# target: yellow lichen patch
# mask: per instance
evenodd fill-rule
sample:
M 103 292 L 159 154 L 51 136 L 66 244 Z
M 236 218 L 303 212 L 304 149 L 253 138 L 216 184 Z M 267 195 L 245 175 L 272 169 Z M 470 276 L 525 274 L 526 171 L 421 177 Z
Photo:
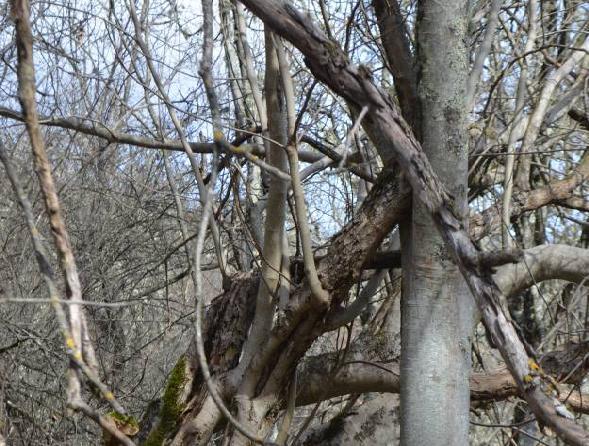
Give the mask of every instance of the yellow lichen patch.
M 527 374 L 523 377 L 523 379 L 524 383 L 528 384 L 532 383 L 534 378 L 531 375 Z
M 75 347 L 75 342 L 72 337 L 67 337 L 65 341 L 66 345 L 69 349 L 74 349 Z
M 540 371 L 541 369 L 541 368 L 532 358 L 528 359 L 528 363 L 530 370 L 535 371 Z
M 109 401 L 114 400 L 114 394 L 112 392 L 108 391 L 106 393 L 105 391 L 104 398 Z
M 80 351 L 75 351 L 73 354 L 73 358 L 78 361 L 81 361 L 82 359 L 82 355 Z
M 219 130 L 214 130 L 213 134 L 213 138 L 215 142 L 220 142 L 224 140 L 224 136 L 222 132 Z

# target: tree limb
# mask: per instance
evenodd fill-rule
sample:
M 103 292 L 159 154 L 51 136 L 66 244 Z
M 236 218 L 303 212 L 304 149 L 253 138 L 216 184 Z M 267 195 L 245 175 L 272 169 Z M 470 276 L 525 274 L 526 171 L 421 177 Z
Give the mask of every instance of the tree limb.
M 395 83 L 395 90 L 399 99 L 400 108 L 406 121 L 410 124 L 415 134 L 419 135 L 421 123 L 421 116 L 420 103 L 417 92 L 417 76 L 414 59 L 411 53 L 409 42 L 399 4 L 397 0 L 373 0 L 372 4 L 375 10 L 380 36 Z
M 307 65 L 315 76 L 343 98 L 359 110 L 368 105 L 370 111 L 364 121 L 365 130 L 375 143 L 380 142 L 391 150 L 382 154 L 385 166 L 394 161 L 399 163 L 416 196 L 429 211 L 471 290 L 488 329 L 525 398 L 536 415 L 566 441 L 579 446 L 589 443 L 589 434 L 582 428 L 569 420 L 559 416 L 552 401 L 543 393 L 541 387 L 525 384 L 530 371 L 530 363 L 523 345 L 510 321 L 504 314 L 500 304 L 501 293 L 488 271 L 481 270 L 477 263 L 477 250 L 463 224 L 464 210 L 456 210 L 453 200 L 432 169 L 430 164 L 392 100 L 375 85 L 366 71 L 352 65 L 337 44 L 326 37 L 313 23 L 290 4 L 272 0 L 241 0 L 247 7 L 277 33 L 290 41 L 305 55 Z
M 496 283 L 506 296 L 512 296 L 537 283 L 545 280 L 558 279 L 579 283 L 589 276 L 589 251 L 581 248 L 559 244 L 555 245 L 541 245 L 525 250 L 523 259 L 517 263 L 504 265 L 498 268 L 495 278 Z
M 573 191 L 589 178 L 589 152 L 586 152 L 579 164 L 575 167 L 570 175 L 563 179 L 553 181 L 543 187 L 529 191 L 520 191 L 513 194 L 510 210 L 511 219 L 520 215 L 525 212 L 535 210 L 550 204 L 560 204 L 560 202 L 571 198 Z M 489 234 L 501 226 L 501 217 L 498 211 L 502 207 L 501 202 L 488 208 L 479 214 L 472 216 L 470 220 L 470 232 L 473 239 L 478 240 Z
M 387 362 L 362 360 L 346 362 L 336 373 L 327 375 L 324 371 L 329 369 L 335 359 L 334 355 L 329 354 L 306 358 L 299 373 L 299 391 L 296 402 L 298 406 L 311 404 L 324 400 L 350 394 L 373 392 L 399 393 L 401 379 L 398 360 Z M 556 378 L 560 384 L 579 385 L 589 371 L 589 343 L 584 343 L 568 345 L 566 349 L 550 352 L 544 355 L 540 363 L 546 373 Z M 503 367 L 492 372 L 473 373 L 470 379 L 471 399 L 474 405 L 486 402 L 504 400 L 511 397 L 522 396 L 508 368 Z M 589 414 L 589 396 L 576 392 L 570 392 L 563 388 L 559 396 L 559 400 L 568 404 L 575 412 Z

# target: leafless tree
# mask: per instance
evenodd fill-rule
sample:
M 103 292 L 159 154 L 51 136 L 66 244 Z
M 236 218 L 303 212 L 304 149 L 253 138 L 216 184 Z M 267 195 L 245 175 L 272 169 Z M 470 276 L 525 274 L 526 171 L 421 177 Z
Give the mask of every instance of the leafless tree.
M 0 160 L 3 166 L 0 326 L 0 444 L 125 444 L 129 445 L 364 444 L 589 444 L 586 374 L 589 369 L 589 278 L 588 30 L 589 11 L 582 1 L 330 1 L 232 0 L 112 2 L 11 0 L 0 22 L 1 88 Z

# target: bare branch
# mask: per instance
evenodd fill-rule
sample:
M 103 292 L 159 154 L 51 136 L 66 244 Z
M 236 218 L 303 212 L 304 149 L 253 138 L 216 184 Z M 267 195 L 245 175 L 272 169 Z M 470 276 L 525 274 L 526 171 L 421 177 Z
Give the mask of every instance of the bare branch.
M 490 52 L 497 26 L 499 13 L 503 2 L 500 0 L 491 0 L 489 10 L 486 17 L 486 26 L 484 35 L 481 43 L 478 49 L 468 80 L 466 98 L 467 110 L 472 112 L 477 87 L 480 81 L 484 63 Z
M 576 424 L 559 416 L 553 404 L 542 392 L 541 388 L 528 386 L 524 378 L 529 375 L 529 362 L 524 346 L 499 304 L 501 294 L 488 272 L 480 270 L 476 262 L 477 250 L 464 228 L 459 210 L 454 209 L 453 201 L 433 171 L 427 159 L 391 99 L 380 91 L 363 71 L 350 64 L 343 52 L 292 5 L 270 0 L 240 0 L 277 33 L 291 41 L 306 57 L 306 61 L 313 74 L 328 85 L 348 102 L 360 109 L 367 104 L 370 108 L 369 118 L 365 120 L 365 128 L 373 140 L 386 142 L 394 152 L 390 154 L 401 166 L 416 195 L 424 204 L 433 218 L 447 246 L 452 253 L 474 296 L 485 323 L 518 385 L 535 414 L 567 441 L 573 444 L 582 445 L 589 442 L 589 434 Z M 393 160 L 384 158 L 385 164 Z
M 75 260 L 71 247 L 44 142 L 39 126 L 37 108 L 35 97 L 35 73 L 33 61 L 33 41 L 30 23 L 30 8 L 27 0 L 13 0 L 12 5 L 12 14 L 16 28 L 16 41 L 18 53 L 18 62 L 17 69 L 19 88 L 19 97 L 33 154 L 33 160 L 56 249 L 65 279 L 67 298 L 73 301 L 82 301 L 81 287 Z M 34 242 L 38 261 L 48 287 L 64 336 L 67 349 L 70 355 L 71 365 L 69 372 L 68 403 L 75 409 L 85 409 L 81 397 L 81 386 L 78 374 L 80 369 L 98 389 L 101 394 L 118 412 L 126 413 L 105 385 L 101 382 L 92 366 L 96 363 L 93 350 L 89 344 L 88 330 L 81 307 L 77 305 L 69 305 L 69 322 L 66 318 L 57 299 L 57 292 L 44 250 L 40 246 L 37 230 L 32 222 L 31 207 L 14 175 L 10 173 L 10 164 L 3 154 L 3 161 L 25 213 Z M 119 436 L 130 446 L 134 443 L 121 433 Z M 86 345 L 90 351 L 83 350 Z
M 323 355 L 308 358 L 304 361 L 299 372 L 300 390 L 296 402 L 298 406 L 311 404 L 323 400 L 350 394 L 373 392 L 399 393 L 401 376 L 398 361 L 388 361 L 353 360 L 343 364 L 336 373 L 327 375 L 324 371 L 329 369 L 335 359 L 333 355 Z M 586 358 L 588 346 L 587 342 L 578 344 L 569 345 L 567 349 L 550 352 L 544 355 L 541 364 L 543 371 L 559 380 L 570 375 L 569 380 L 561 381 L 558 399 L 568 405 L 576 412 L 585 414 L 589 413 L 589 396 L 576 391 L 569 391 L 565 388 L 564 383 L 575 385 L 581 382 L 589 369 L 589 362 Z M 516 383 L 508 369 L 502 368 L 491 372 L 473 373 L 470 379 L 471 398 L 473 407 L 490 401 L 499 401 L 521 395 Z
M 386 55 L 387 60 L 394 78 L 395 88 L 399 101 L 401 110 L 405 119 L 411 126 L 416 135 L 420 135 L 421 118 L 420 103 L 417 91 L 417 80 L 416 65 L 410 47 L 405 24 L 400 9 L 399 2 L 395 0 L 373 0 L 372 4 L 375 10 L 381 39 Z
M 507 296 L 513 296 L 535 284 L 545 280 L 557 279 L 580 283 L 589 275 L 589 252 L 585 249 L 564 245 L 541 245 L 525 250 L 523 259 L 517 263 L 501 266 L 495 275 L 495 279 L 502 292 Z

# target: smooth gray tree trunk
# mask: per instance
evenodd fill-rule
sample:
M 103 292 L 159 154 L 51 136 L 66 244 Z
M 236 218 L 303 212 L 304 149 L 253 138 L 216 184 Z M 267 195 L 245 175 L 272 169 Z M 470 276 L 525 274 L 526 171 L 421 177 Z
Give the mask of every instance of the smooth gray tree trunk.
M 414 196 L 412 216 L 402 229 L 403 271 L 403 294 L 401 316 L 402 357 L 401 362 L 401 444 L 405 446 L 430 445 L 468 445 L 469 411 L 470 335 L 472 327 L 473 303 L 470 293 L 460 273 L 454 264 L 427 211 Z M 466 38 L 468 19 L 467 0 L 419 1 L 417 31 L 418 90 L 422 112 L 422 145 L 434 169 L 463 207 L 467 216 L 467 150 L 465 136 L 466 109 L 465 92 L 468 69 Z

